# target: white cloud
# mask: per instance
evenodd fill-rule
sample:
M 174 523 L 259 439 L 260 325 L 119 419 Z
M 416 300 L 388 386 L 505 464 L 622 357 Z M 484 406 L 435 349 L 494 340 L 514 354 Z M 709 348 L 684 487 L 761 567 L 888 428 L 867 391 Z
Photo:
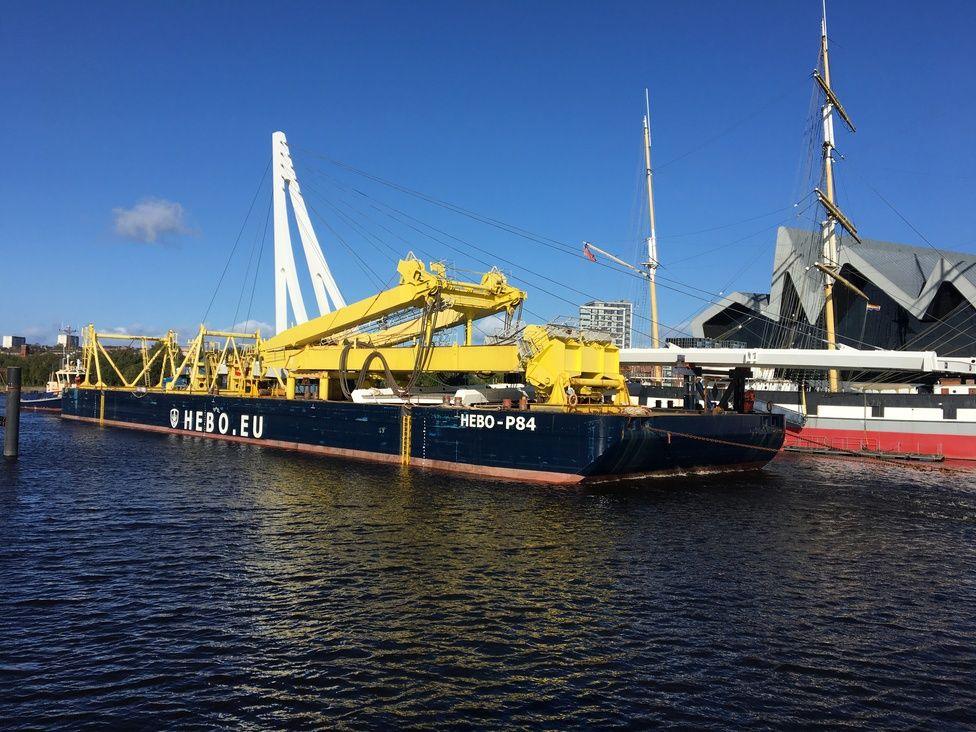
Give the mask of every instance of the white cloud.
M 23 327 L 19 329 L 14 329 L 10 334 L 24 336 L 29 344 L 51 345 L 55 343 L 60 329 L 60 325 L 52 323 L 47 325 L 35 325 Z M 4 331 L 5 335 L 8 332 Z
M 262 338 L 268 338 L 275 335 L 273 326 L 265 322 L 253 319 L 250 319 L 236 323 L 229 328 L 229 331 L 241 333 L 252 333 L 255 331 L 260 331 Z
M 103 328 L 96 328 L 97 332 L 109 334 L 154 335 L 157 333 L 149 331 L 141 322 L 135 322 L 127 325 L 119 325 Z
M 185 235 L 193 232 L 184 221 L 185 213 L 181 204 L 158 198 L 145 198 L 137 203 L 131 208 L 113 208 L 115 230 L 120 236 L 139 242 L 152 243 L 171 235 Z

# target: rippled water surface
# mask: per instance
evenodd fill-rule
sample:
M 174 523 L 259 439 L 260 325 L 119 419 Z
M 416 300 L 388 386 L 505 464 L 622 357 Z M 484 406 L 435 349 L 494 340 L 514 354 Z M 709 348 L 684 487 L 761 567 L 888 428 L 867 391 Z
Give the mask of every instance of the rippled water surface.
M 27 414 L 22 425 L 22 460 L 0 465 L 0 710 L 5 728 L 48 726 L 245 727 L 541 726 L 558 728 L 670 722 L 690 726 L 856 724 L 868 727 L 967 727 L 976 721 L 976 473 L 785 456 L 759 474 L 659 480 L 598 489 L 531 487 L 307 457 L 254 447 L 61 423 L 57 418 Z

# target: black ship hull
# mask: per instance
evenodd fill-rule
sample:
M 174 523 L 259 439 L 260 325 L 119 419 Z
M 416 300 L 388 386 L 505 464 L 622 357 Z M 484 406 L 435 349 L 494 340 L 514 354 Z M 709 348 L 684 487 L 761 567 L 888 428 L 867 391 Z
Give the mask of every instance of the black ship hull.
M 665 474 L 760 468 L 773 458 L 784 440 L 784 423 L 781 415 L 676 413 L 636 416 L 543 410 L 500 410 L 366 404 L 343 402 L 152 393 L 72 388 L 64 392 L 61 417 L 113 426 L 242 442 L 342 457 L 400 464 L 515 480 L 551 483 L 593 482 Z

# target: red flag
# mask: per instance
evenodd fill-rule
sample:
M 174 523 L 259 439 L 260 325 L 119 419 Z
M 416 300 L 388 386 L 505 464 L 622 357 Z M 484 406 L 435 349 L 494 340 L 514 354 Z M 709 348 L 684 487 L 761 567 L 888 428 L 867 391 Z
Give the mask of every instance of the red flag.
M 590 249 L 588 244 L 584 243 L 583 252 L 584 256 L 592 262 L 596 263 L 597 259 L 596 258 Z

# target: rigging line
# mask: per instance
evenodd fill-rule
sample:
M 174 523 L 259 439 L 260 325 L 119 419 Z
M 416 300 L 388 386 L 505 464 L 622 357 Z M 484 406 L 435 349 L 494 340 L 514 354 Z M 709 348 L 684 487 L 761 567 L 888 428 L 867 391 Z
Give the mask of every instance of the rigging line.
M 350 216 L 338 208 L 325 193 L 306 183 L 307 189 L 321 198 L 321 200 L 352 228 L 367 240 L 380 255 L 391 260 L 395 263 L 399 257 L 397 251 L 391 246 L 363 228 L 362 225 L 353 220 Z M 376 244 L 380 244 L 387 249 L 390 254 L 382 251 Z
M 465 215 L 485 223 L 489 223 L 494 226 L 538 242 L 557 250 L 575 257 L 581 259 L 585 258 L 583 254 L 574 249 L 570 251 L 564 247 L 568 246 L 556 240 L 546 237 L 532 235 L 530 231 L 526 233 L 530 234 L 520 233 L 528 230 L 521 230 L 517 227 L 510 227 L 503 222 L 491 223 L 497 220 L 488 219 L 479 215 L 457 206 L 443 202 L 421 193 L 412 190 L 400 185 L 359 170 L 331 158 L 314 153 L 310 153 L 315 156 L 326 160 L 340 166 L 393 188 L 435 203 L 449 209 L 458 211 Z M 356 188 L 351 188 L 352 191 L 365 198 L 375 202 L 432 229 L 463 243 L 468 246 L 476 248 L 475 245 L 453 236 L 448 233 L 429 225 L 406 213 L 384 203 L 364 192 Z M 712 296 L 712 299 L 705 299 L 679 289 L 676 287 L 668 287 L 667 285 L 661 284 L 663 288 L 672 290 L 681 294 L 701 300 L 710 304 L 715 304 L 714 299 L 715 297 L 732 302 L 729 298 L 698 288 L 696 288 L 676 280 L 672 280 L 659 273 L 657 277 L 660 280 L 665 280 L 677 283 L 676 284 L 703 292 Z M 517 267 L 553 283 L 558 285 L 565 286 L 588 298 L 594 297 L 575 288 L 569 287 L 563 283 L 558 282 L 549 278 L 521 265 L 514 264 L 509 261 L 499 257 L 501 259 Z M 635 277 L 643 280 L 643 277 L 637 273 L 626 269 L 615 267 L 598 260 L 597 264 L 613 271 L 622 273 L 626 275 Z M 658 323 L 673 332 L 682 332 L 672 326 L 660 322 Z M 546 240 L 554 243 L 558 246 L 552 246 L 541 240 Z M 777 327 L 783 328 L 788 326 L 777 322 Z M 479 248 L 479 250 L 491 256 L 491 253 Z M 379 211 L 390 217 L 396 219 L 385 212 Z M 648 318 L 640 318 L 643 320 L 651 320 Z M 577 303 L 570 303 L 577 307 Z M 767 229 L 776 227 L 765 227 Z M 566 298 L 558 298 L 564 300 Z M 426 235 L 421 231 L 420 233 Z M 489 264 L 486 266 L 493 266 Z M 405 223 L 400 221 L 401 224 Z
M 310 153 L 315 156 L 382 184 L 465 216 L 472 219 L 545 246 L 580 259 L 586 258 L 578 251 L 578 247 L 504 222 L 463 208 L 420 192 L 360 170 L 339 161 L 314 153 Z M 379 200 L 354 187 L 349 190 L 372 200 Z M 615 271 L 625 271 L 601 262 L 596 263 Z
M 913 336 L 896 350 L 907 350 L 909 346 L 916 344 L 925 337 L 934 338 L 923 350 L 939 352 L 944 345 L 953 343 L 960 335 L 968 337 L 970 333 L 960 330 L 954 333 L 944 333 L 940 335 L 934 332 L 939 325 L 947 325 L 951 331 L 954 327 L 949 319 L 958 320 L 960 315 L 964 314 L 968 301 L 963 300 L 940 320 L 935 321 Z M 969 349 L 976 343 L 976 339 L 971 339 L 966 343 L 958 345 L 944 355 L 956 355 L 960 351 Z M 879 380 L 896 372 L 884 371 L 879 374 Z M 863 370 L 856 373 L 856 377 L 865 374 L 867 370 Z
M 787 224 L 792 217 L 788 217 L 787 219 L 781 220 L 774 224 L 753 232 L 740 238 L 696 253 L 679 259 L 674 259 L 670 261 L 670 266 L 673 267 L 678 264 L 698 258 L 730 247 L 762 234 L 769 232 Z
M 257 199 L 266 178 L 271 167 L 271 162 L 269 159 L 256 191 L 252 199 L 243 223 L 223 269 L 201 322 L 205 323 L 216 297 L 222 282 L 226 274 L 240 241 Z
M 475 248 L 489 256 L 493 256 L 493 253 L 489 252 L 438 228 L 424 222 L 396 208 L 384 203 L 364 192 L 358 189 L 352 188 L 354 192 L 364 197 L 396 212 L 402 216 L 404 216 L 445 236 L 450 237 L 468 246 Z M 522 269 L 555 284 L 563 286 L 593 300 L 594 296 L 540 274 L 528 268 L 500 257 L 498 258 L 511 265 Z M 642 276 L 630 270 L 614 266 L 602 261 L 598 261 L 597 264 L 615 272 L 621 273 L 635 278 L 641 281 L 645 281 Z M 584 255 L 577 250 L 567 251 L 560 247 L 556 250 L 570 255 L 578 259 L 587 259 Z M 668 278 L 658 273 L 658 279 L 670 281 L 682 286 L 691 287 L 679 281 Z M 681 332 L 672 326 L 659 322 L 660 325 L 674 332 Z M 688 293 L 674 287 L 669 287 L 662 285 L 666 288 L 687 295 Z M 701 289 L 700 291 L 713 295 L 715 294 Z
M 466 209 L 462 207 L 382 178 L 326 155 L 304 148 L 296 148 L 344 169 L 400 191 L 462 214 L 483 222 L 509 230 L 513 233 L 518 233 L 530 239 L 541 239 L 562 246 L 569 246 L 557 240 Z M 707 140 L 702 144 L 706 145 L 732 129 L 764 111 L 769 106 L 779 101 L 792 91 L 794 82 L 791 82 L 786 90 L 765 104 L 757 108 L 748 116 L 736 122 L 721 133 Z M 654 172 L 671 164 L 699 149 L 700 146 L 651 170 Z
M 795 332 L 802 328 L 806 331 L 811 330 L 824 332 L 823 328 L 793 316 L 783 314 L 781 306 L 779 320 L 775 321 L 763 311 L 756 311 L 749 315 L 742 321 L 734 325 L 722 333 L 720 339 L 724 339 L 734 331 L 740 329 L 758 317 L 763 317 L 764 334 L 769 325 L 780 324 L 781 328 L 787 329 L 786 335 L 780 333 L 780 341 L 784 343 L 791 334 L 795 337 Z M 770 297 L 767 307 L 777 304 L 782 305 L 783 298 L 788 294 L 784 286 L 778 298 Z M 814 342 L 825 343 L 826 339 L 814 337 Z M 792 325 L 787 325 L 779 321 L 789 321 Z M 804 281 L 800 286 L 805 289 L 806 285 Z M 747 328 L 751 333 L 756 334 L 751 328 Z M 761 342 L 766 343 L 764 335 Z M 788 310 L 792 313 L 792 305 Z
M 383 258 L 390 261 L 395 265 L 400 257 L 399 253 L 388 244 L 381 239 L 365 229 L 363 226 L 341 209 L 328 198 L 323 195 L 322 200 L 343 222 L 357 233 Z M 379 247 L 385 247 L 385 251 Z
M 385 290 L 388 289 L 393 280 L 397 275 L 396 270 L 384 282 L 380 276 L 365 262 L 358 255 L 342 238 L 317 211 L 310 203 L 309 207 L 313 212 L 348 250 L 369 270 L 366 274 L 372 273 L 372 280 L 377 286 L 377 291 L 370 304 L 366 309 L 364 315 L 370 315 L 372 308 L 380 298 Z M 360 328 L 357 326 L 350 329 L 353 333 L 357 332 Z
M 248 323 L 250 319 L 257 281 L 260 270 L 260 264 L 263 257 L 263 252 L 266 248 L 268 228 L 271 217 L 271 207 L 269 206 L 265 221 L 261 247 L 259 250 L 258 257 L 255 267 L 247 313 L 244 322 Z
M 584 258 L 576 246 L 522 228 L 442 200 L 364 171 L 330 157 L 306 150 L 312 155 L 378 183 L 460 214 L 477 221 L 516 235 L 581 259 Z M 734 244 L 784 224 L 785 220 L 747 236 L 713 249 L 676 261 L 681 262 Z M 597 263 L 614 271 L 625 271 L 616 267 L 610 266 L 599 260 Z M 373 198 L 359 189 L 351 188 L 353 192 L 368 198 Z M 805 197 L 800 199 L 794 207 L 813 194 L 809 193 Z M 660 265 L 663 270 L 675 263 L 671 262 L 667 265 Z M 330 178 L 325 172 L 319 171 Z
M 948 320 L 962 311 L 961 307 L 970 303 L 965 300 L 944 316 L 935 319 L 930 323 L 925 325 L 923 329 L 904 342 L 897 350 L 908 350 L 909 347 L 917 343 L 924 338 L 932 336 L 935 329 L 940 326 L 947 325 L 950 329 L 954 328 Z M 952 339 L 959 335 L 969 335 L 966 331 L 959 330 L 955 333 L 948 333 L 943 336 L 943 342 L 948 342 L 948 339 Z M 934 346 L 926 350 L 939 350 Z
M 417 221 L 422 225 L 434 230 L 471 248 L 490 256 L 494 256 L 503 261 L 534 276 L 571 290 L 589 299 L 594 299 L 594 296 L 535 272 L 528 268 L 500 257 L 458 237 L 451 235 L 425 223 Z M 376 210 L 392 219 L 426 237 L 461 254 L 475 260 L 488 267 L 493 267 L 494 265 L 471 254 L 399 218 L 395 215 L 377 208 Z M 523 282 L 556 299 L 564 302 L 578 309 L 580 304 L 538 285 L 523 277 L 511 275 L 512 279 Z M 414 218 L 384 204 L 380 204 L 408 218 Z M 662 323 L 658 323 L 673 332 L 681 332 L 674 328 Z
M 478 249 L 491 257 L 492 253 L 478 247 L 445 231 L 426 223 L 415 217 L 382 201 L 358 189 L 353 188 L 352 191 L 367 199 L 376 203 L 418 223 L 464 244 Z M 640 275 L 629 270 L 598 261 L 597 264 L 613 271 L 622 273 L 642 279 Z M 582 253 L 574 248 L 570 250 L 564 248 L 565 244 L 558 247 L 550 247 L 579 259 L 589 261 Z M 497 257 L 501 260 L 531 272 L 529 268 L 515 264 L 501 257 Z M 550 279 L 555 284 L 564 284 Z M 585 293 L 580 293 L 588 297 Z
M 909 299 L 904 299 L 890 292 L 886 292 L 887 296 L 897 304 L 907 311 L 909 311 L 911 306 L 917 301 Z M 934 318 L 933 326 L 939 324 L 945 325 L 950 329 L 963 336 L 969 336 L 968 332 L 956 327 L 947 321 L 947 316 Z M 936 249 L 936 253 L 941 253 Z
M 453 239 L 465 245 L 476 249 L 489 256 L 494 256 L 509 264 L 555 284 L 576 292 L 590 299 L 599 299 L 592 295 L 536 272 L 527 267 L 515 263 L 498 256 L 475 245 L 418 219 L 377 199 L 358 189 L 351 189 L 358 194 L 418 223 Z M 659 273 L 657 277 L 659 286 L 689 297 L 697 299 L 710 304 L 716 304 L 715 298 L 733 303 L 734 301 L 729 298 L 667 277 Z M 639 274 L 630 270 L 613 266 L 603 262 L 596 263 L 612 271 L 617 272 L 643 280 L 644 278 Z M 673 286 L 664 285 L 661 280 L 674 283 L 683 287 L 710 295 L 712 299 L 707 299 Z M 681 333 L 685 332 L 675 327 L 659 321 L 658 324 L 672 332 Z M 580 259 L 586 258 L 581 253 L 575 251 L 566 253 Z M 411 226 L 416 231 L 442 244 L 445 243 Z M 560 297 L 558 298 L 578 307 L 578 304 Z M 388 217 L 398 220 L 387 212 L 377 209 L 381 213 L 385 213 Z M 776 323 L 776 327 L 785 328 L 790 327 L 781 323 Z M 643 320 L 651 322 L 651 319 L 643 316 L 636 316 Z M 492 265 L 477 259 L 488 266 Z M 401 224 L 410 226 L 401 220 Z M 553 295 L 546 290 L 542 290 L 548 294 Z M 640 335 L 649 335 L 644 332 Z M 450 247 L 456 251 L 455 247 Z
M 727 301 L 731 306 L 738 302 L 727 296 L 719 294 L 665 277 L 658 275 L 658 279 L 671 282 L 675 282 L 683 287 L 713 296 L 710 301 L 700 297 L 698 298 L 711 304 L 721 304 L 715 300 Z M 685 295 L 694 297 L 691 293 L 685 292 L 674 287 L 667 288 Z M 808 324 L 794 318 L 787 318 L 787 320 L 792 321 L 797 325 L 806 325 Z M 756 313 L 748 317 L 751 319 L 764 313 Z M 779 327 L 790 327 L 784 324 L 780 324 Z M 818 330 L 823 331 L 823 328 L 817 328 Z M 660 285 L 664 288 L 668 285 Z M 781 299 L 781 295 L 777 300 Z
M 955 333 L 944 334 L 942 343 L 949 342 L 958 336 L 969 337 L 969 333 L 954 325 L 950 320 L 959 311 L 955 309 L 944 316 L 935 319 L 933 323 L 915 335 L 895 350 L 905 350 L 910 346 L 918 342 L 921 338 L 932 335 L 932 331 L 938 326 L 944 326 Z M 891 293 L 886 294 L 898 305 L 904 308 L 914 303 L 910 300 L 905 300 Z M 847 340 L 862 345 L 868 345 L 876 350 L 881 348 L 858 339 L 844 337 Z M 887 371 L 882 371 L 878 379 L 882 381 L 890 374 L 898 376 L 896 372 Z M 865 369 L 855 372 L 854 376 L 860 376 L 866 373 Z M 925 350 L 938 350 L 935 346 Z
M 361 218 L 380 228 L 396 240 L 407 246 L 409 250 L 415 250 L 423 255 L 426 259 L 435 261 L 439 259 L 418 246 L 413 242 L 407 240 L 381 222 L 376 220 L 367 213 L 358 208 L 346 199 L 340 198 L 338 200 L 347 208 L 355 213 Z M 319 171 L 315 171 L 325 182 L 330 183 L 343 192 L 369 198 L 366 194 L 346 186 L 332 176 Z M 392 246 L 388 245 L 391 251 L 396 251 Z
M 743 320 L 731 326 L 721 334 L 719 340 L 727 338 L 734 331 L 744 328 L 755 335 L 759 335 L 750 328 L 746 328 L 747 324 L 758 318 L 762 318 L 764 328 L 772 326 L 787 331 L 780 334 L 781 342 L 786 342 L 784 337 L 799 334 L 799 330 L 803 329 L 803 337 L 811 336 L 816 343 L 826 343 L 826 339 L 816 336 L 817 332 L 823 333 L 825 329 L 821 326 L 804 320 L 800 318 L 784 314 L 781 307 L 781 312 L 779 320 L 775 320 L 764 312 L 758 311 L 751 313 Z M 867 342 L 852 338 L 846 339 L 861 346 L 867 346 L 873 349 L 878 348 Z M 770 298 L 769 306 L 775 303 L 781 303 L 786 294 L 785 288 L 777 298 Z M 740 304 L 727 297 L 723 297 L 733 305 Z M 695 314 L 691 313 L 686 320 Z M 711 304 L 720 304 L 715 301 Z M 793 307 L 788 308 L 792 311 Z
M 729 279 L 722 287 L 719 291 L 720 294 L 725 293 L 733 284 L 753 263 L 751 260 L 746 259 L 743 264 Z
M 385 207 L 389 208 L 398 214 L 414 221 L 419 224 L 480 252 L 490 257 L 494 257 L 499 260 L 553 284 L 570 290 L 589 299 L 598 299 L 596 296 L 542 274 L 522 265 L 500 256 L 461 238 L 439 229 L 389 205 L 380 203 Z M 471 256 L 470 253 L 466 253 L 437 238 L 430 235 L 391 215 L 394 220 L 399 220 L 403 224 L 436 241 L 450 247 L 463 255 Z M 568 300 L 535 285 L 539 289 L 570 304 L 575 308 L 579 308 L 579 303 Z M 672 332 L 679 332 L 673 326 L 657 321 L 659 325 Z M 628 270 L 609 267 L 615 271 L 628 274 Z M 474 258 L 487 266 L 495 266 L 491 264 Z M 522 280 L 531 283 L 522 278 Z
M 495 256 L 505 262 L 532 275 L 575 292 L 589 299 L 597 299 L 596 296 L 548 277 L 529 268 L 500 257 L 458 237 L 452 235 L 417 219 L 391 206 L 377 201 L 381 205 L 394 211 L 450 238 L 490 256 Z M 683 287 L 713 295 L 713 299 L 708 299 L 682 289 L 658 282 L 659 286 L 685 296 L 693 298 L 709 304 L 714 304 L 714 293 L 679 282 Z M 465 254 L 450 244 L 419 229 L 389 213 L 376 208 L 380 212 L 423 235 L 456 251 Z M 534 286 L 541 291 L 578 308 L 579 304 L 536 285 L 532 281 L 513 276 L 514 278 Z M 673 333 L 687 334 L 687 332 L 675 326 L 658 321 L 658 324 Z M 772 326 L 780 328 L 790 328 L 785 324 L 773 321 Z M 467 255 L 487 266 L 492 265 L 468 253 Z M 652 322 L 650 318 L 640 315 L 634 315 L 640 320 Z M 611 268 L 624 274 L 632 274 L 627 270 Z M 719 295 L 720 299 L 734 302 L 729 298 Z M 650 335 L 640 331 L 635 331 L 640 335 Z
M 319 158 L 339 167 L 383 185 L 476 220 L 541 243 L 546 242 L 562 247 L 570 247 L 566 243 L 516 226 L 470 210 L 457 205 L 388 180 L 362 170 L 338 160 L 309 150 L 304 150 L 313 156 Z
M 935 252 L 948 261 L 950 259 L 939 249 L 910 221 L 886 198 L 882 195 L 878 189 L 864 179 L 856 170 L 850 171 L 865 185 L 871 190 L 907 225 Z
M 237 319 L 247 287 L 251 266 L 260 236 L 261 229 L 257 227 L 249 253 L 247 264 L 242 282 L 241 289 L 231 326 L 231 331 L 238 322 Z M 271 215 L 272 201 L 269 200 L 267 217 Z
M 794 206 L 786 206 L 766 213 L 737 221 L 694 231 L 674 234 L 666 234 L 659 237 L 657 240 L 667 242 L 672 239 L 712 232 L 732 227 L 764 218 L 790 210 Z
M 759 116 L 767 109 L 780 101 L 794 91 L 796 81 L 792 79 L 785 90 L 759 107 L 754 107 L 752 112 L 734 122 L 716 134 L 711 136 L 687 151 L 651 169 L 653 174 L 679 161 L 684 159 L 706 147 L 713 142 L 732 132 L 743 124 Z M 808 81 L 805 77 L 804 82 Z
M 814 334 L 818 331 L 822 333 L 826 330 L 823 327 L 794 316 L 787 315 L 781 312 L 779 319 L 775 320 L 764 312 L 758 311 L 747 316 L 744 320 L 727 330 L 723 335 L 723 338 L 734 330 L 745 327 L 749 323 L 759 317 L 763 318 L 764 328 L 771 327 L 779 329 L 781 338 L 788 337 L 803 329 L 804 337 L 811 336 L 816 343 L 826 343 L 825 339 Z M 710 300 L 666 285 L 661 286 L 687 296 L 715 305 L 721 304 L 714 298 Z M 739 303 L 727 296 L 718 295 L 717 299 L 728 301 L 731 306 Z M 786 294 L 785 290 L 779 297 L 770 299 L 770 306 L 775 302 L 780 302 Z M 875 348 L 873 345 L 856 339 L 848 339 L 853 342 Z M 715 294 L 689 285 L 683 285 L 692 289 L 696 289 L 707 294 Z M 685 318 L 686 322 L 694 313 Z M 754 331 L 747 329 L 755 335 Z
M 336 238 L 359 263 L 362 270 L 367 276 L 371 278 L 378 288 L 382 289 L 383 285 L 383 280 L 373 269 L 343 238 L 315 208 L 309 203 L 309 207 L 316 216 L 329 230 Z
M 329 230 L 336 238 L 358 262 L 361 270 L 371 279 L 378 289 L 384 289 L 383 280 L 372 268 L 343 238 L 317 210 L 309 203 L 309 207 L 317 217 Z
M 960 319 L 958 316 L 965 313 L 967 306 L 971 308 L 971 303 L 964 299 L 948 313 L 929 325 L 924 329 L 918 333 L 903 346 L 905 349 L 910 344 L 916 343 L 924 337 L 931 337 L 936 335 L 935 331 L 938 326 L 943 325 L 949 326 L 950 330 L 954 328 L 949 319 L 956 320 Z M 954 333 L 946 333 L 942 335 L 941 340 L 935 341 L 935 345 L 930 346 L 928 350 L 933 350 L 938 351 L 940 346 L 953 341 L 959 336 L 969 336 L 968 331 L 958 330 Z M 969 341 L 968 346 L 976 343 L 976 339 Z
M 725 293 L 744 272 L 752 263 L 752 261 L 746 260 L 743 265 L 726 283 L 720 290 L 719 294 Z

